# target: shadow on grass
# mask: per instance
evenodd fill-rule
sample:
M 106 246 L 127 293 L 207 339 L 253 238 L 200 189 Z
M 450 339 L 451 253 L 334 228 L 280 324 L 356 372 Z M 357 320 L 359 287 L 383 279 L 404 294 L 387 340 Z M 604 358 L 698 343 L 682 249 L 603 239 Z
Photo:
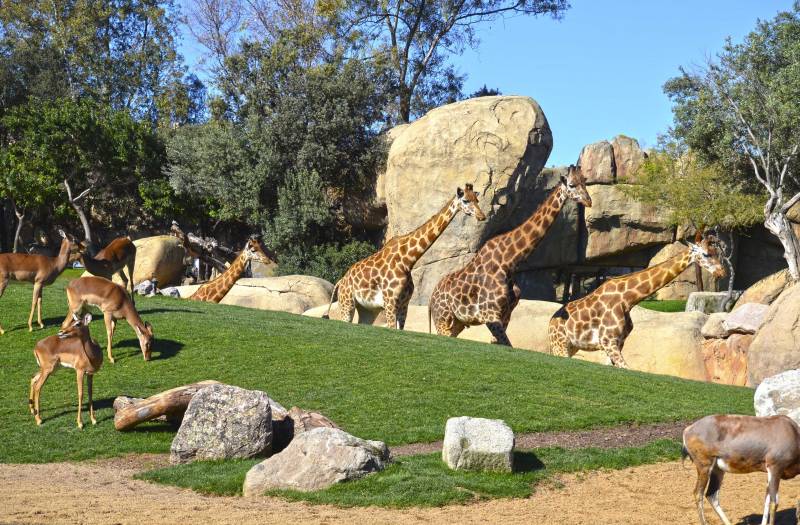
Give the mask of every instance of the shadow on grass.
M 544 463 L 532 452 L 526 452 L 514 451 L 514 472 L 532 472 L 544 469 L 545 467 Z
M 775 525 L 794 525 L 798 523 L 795 509 L 791 508 L 776 512 L 775 519 Z M 757 524 L 761 523 L 762 518 L 762 514 L 752 514 L 745 517 L 738 525 L 744 525 Z M 706 510 L 706 513 L 711 512 L 713 515 L 713 511 Z
M 169 313 L 185 313 L 198 314 L 203 313 L 199 310 L 188 309 L 182 308 L 146 308 L 148 309 L 137 310 L 140 315 L 146 314 Z
M 185 345 L 183 343 L 169 339 L 160 339 L 156 336 L 153 343 L 151 360 L 162 360 L 174 357 L 180 352 Z M 141 358 L 141 351 L 138 339 L 126 339 L 115 344 L 112 350 L 116 362 L 118 363 L 120 359 L 135 358 L 137 355 Z M 117 354 L 117 349 L 129 348 L 132 350 Z

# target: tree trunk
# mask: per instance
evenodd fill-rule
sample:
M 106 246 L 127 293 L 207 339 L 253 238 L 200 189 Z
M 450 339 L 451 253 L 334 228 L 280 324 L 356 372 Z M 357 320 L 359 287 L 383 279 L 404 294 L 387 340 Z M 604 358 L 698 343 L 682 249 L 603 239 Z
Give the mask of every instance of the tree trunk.
M 91 187 L 83 191 L 80 195 L 73 197 L 72 190 L 67 179 L 63 181 L 67 192 L 69 202 L 76 212 L 81 222 L 84 232 L 85 241 L 89 250 L 89 255 L 94 256 L 97 252 L 92 235 L 90 224 L 86 214 L 79 202 L 91 191 Z
M 24 223 L 25 215 L 24 211 L 20 212 L 17 208 L 15 204 L 12 202 L 13 207 L 15 215 L 17 219 L 17 226 L 15 232 L 13 244 L 12 253 L 18 253 L 22 228 Z
M 4 200 L 0 200 L 0 253 L 7 252 L 9 243 L 8 242 L 8 236 L 6 216 L 8 204 L 8 201 Z
M 784 213 L 778 211 L 770 214 L 765 219 L 764 226 L 779 239 L 784 249 L 784 257 L 787 262 L 789 273 L 794 281 L 800 280 L 800 244 L 790 222 Z
M 700 292 L 704 292 L 704 287 L 702 271 L 701 266 L 696 261 L 694 264 L 695 273 L 696 287 L 696 291 Z
M 156 419 L 162 416 L 166 416 L 168 421 L 182 418 L 193 396 L 200 390 L 208 386 L 220 383 L 216 381 L 208 380 L 175 388 L 138 401 L 122 396 L 117 398 L 114 403 L 115 412 L 114 423 L 115 429 L 120 431 L 132 428 L 140 423 Z

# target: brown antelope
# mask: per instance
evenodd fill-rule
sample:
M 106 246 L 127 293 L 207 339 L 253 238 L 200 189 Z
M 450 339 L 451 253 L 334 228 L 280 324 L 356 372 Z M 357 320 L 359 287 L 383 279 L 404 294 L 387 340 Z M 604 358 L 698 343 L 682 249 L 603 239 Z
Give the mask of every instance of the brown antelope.
M 103 362 L 102 348 L 91 338 L 88 326 L 92 318 L 91 314 L 87 314 L 82 318 L 74 315 L 70 324 L 56 335 L 50 336 L 39 341 L 34 348 L 34 355 L 40 370 L 31 378 L 29 398 L 29 407 L 37 425 L 42 425 L 40 413 L 40 392 L 47 379 L 56 369 L 59 365 L 69 368 L 73 368 L 76 372 L 78 396 L 77 427 L 84 428 L 81 414 L 83 398 L 83 380 L 85 375 L 88 389 L 88 401 L 91 424 L 96 424 L 93 406 L 93 375 L 100 370 Z
M 133 279 L 136 255 L 136 247 L 128 237 L 120 237 L 113 240 L 93 257 L 86 252 L 88 247 L 86 243 L 80 243 L 81 255 L 81 260 L 87 271 L 93 275 L 111 280 L 114 274 L 118 274 L 123 283 L 123 288 L 130 289 L 130 294 L 132 301 L 134 296 L 134 283 Z M 127 268 L 128 276 L 124 275 Z
M 32 302 L 28 323 L 29 331 L 32 331 L 32 323 L 34 311 L 38 306 L 38 324 L 40 328 L 44 327 L 42 320 L 41 305 L 43 287 L 53 283 L 68 265 L 79 257 L 78 246 L 75 240 L 59 229 L 62 241 L 58 257 L 51 257 L 35 254 L 26 254 L 10 253 L 0 254 L 0 296 L 1 298 L 10 278 L 12 279 L 34 283 Z M 0 335 L 4 334 L 3 326 L 0 326 Z
M 792 479 L 800 473 L 800 426 L 791 419 L 783 415 L 766 417 L 731 415 L 711 415 L 697 421 L 684 430 L 682 456 L 691 458 L 697 470 L 697 479 L 694 496 L 701 524 L 706 525 L 703 507 L 703 492 L 724 525 L 731 525 L 719 504 L 719 493 L 725 472 L 736 473 L 767 472 L 768 483 L 761 525 L 775 525 L 775 514 L 778 502 L 778 487 L 781 479 Z
M 152 327 L 149 323 L 143 322 L 129 296 L 124 288 L 102 277 L 88 276 L 71 281 L 65 289 L 69 306 L 69 310 L 61 328 L 67 327 L 71 322 L 73 315 L 81 315 L 88 305 L 97 306 L 103 313 L 107 336 L 107 352 L 110 363 L 114 363 L 112 352 L 112 340 L 116 325 L 116 320 L 124 318 L 136 333 L 145 361 L 149 361 L 151 356 L 152 344 L 154 336 Z

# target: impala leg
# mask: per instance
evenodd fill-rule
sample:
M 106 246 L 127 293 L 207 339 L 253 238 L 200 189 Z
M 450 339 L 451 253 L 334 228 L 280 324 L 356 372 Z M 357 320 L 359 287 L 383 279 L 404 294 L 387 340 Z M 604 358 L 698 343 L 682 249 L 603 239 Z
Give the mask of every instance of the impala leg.
M 41 370 L 36 373 L 33 377 L 30 382 L 29 401 L 29 406 L 30 412 L 33 416 L 35 414 L 34 405 L 34 393 L 35 385 L 41 376 Z
M 93 425 L 96 425 L 97 422 L 95 416 L 93 408 L 93 374 L 87 374 L 87 379 L 88 399 L 89 407 L 90 419 Z
M 711 470 L 709 482 L 706 492 L 706 497 L 714 510 L 722 521 L 724 525 L 731 525 L 730 521 L 725 514 L 720 505 L 719 500 L 719 494 L 724 476 L 724 471 L 723 471 L 715 466 Z
M 767 493 L 765 501 L 764 515 L 762 518 L 762 523 L 767 523 L 770 525 L 775 525 L 775 516 L 778 503 L 778 491 L 781 477 L 780 476 L 780 471 L 771 469 L 767 467 L 768 482 Z
M 8 283 L 9 278 L 8 278 L 7 274 L 0 274 L 0 297 L 2 297 L 5 289 Z M 5 332 L 1 325 L 0 326 L 0 335 L 3 335 Z
M 32 323 L 35 309 L 41 292 L 42 284 L 38 282 L 34 283 L 32 300 L 28 323 L 29 331 L 30 333 L 32 330 Z
M 42 299 L 43 291 L 41 288 L 37 300 L 37 316 L 38 324 L 40 328 L 44 328 L 42 317 L 41 307 L 42 305 Z
M 115 363 L 112 353 L 112 343 L 115 326 L 112 314 L 109 312 L 104 312 L 104 321 L 106 329 L 107 335 L 107 352 L 108 358 L 111 363 Z
M 54 371 L 55 365 L 48 369 L 40 369 L 39 378 L 34 387 L 34 415 L 36 424 L 41 426 L 42 422 L 40 415 L 40 396 L 41 390 L 50 374 Z
M 81 415 L 83 396 L 83 383 L 85 372 L 81 370 L 76 370 L 76 376 L 78 395 L 77 421 L 77 425 L 79 429 L 83 429 L 83 424 Z
M 694 497 L 698 512 L 699 520 L 701 525 L 707 525 L 707 522 L 705 518 L 703 504 L 704 506 L 704 493 L 709 482 L 710 472 L 714 465 L 704 465 L 696 464 L 697 472 L 697 479 L 694 491 Z

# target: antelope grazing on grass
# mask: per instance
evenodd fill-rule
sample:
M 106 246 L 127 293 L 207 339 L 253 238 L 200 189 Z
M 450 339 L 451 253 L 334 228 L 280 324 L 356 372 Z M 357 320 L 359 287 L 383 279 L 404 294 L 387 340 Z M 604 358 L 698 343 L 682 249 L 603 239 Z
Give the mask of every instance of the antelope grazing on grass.
M 10 278 L 12 280 L 33 282 L 33 295 L 28 324 L 29 331 L 32 331 L 32 322 L 35 309 L 38 309 L 38 324 L 40 328 L 44 327 L 42 320 L 41 305 L 43 287 L 53 283 L 68 265 L 79 257 L 78 246 L 75 240 L 59 229 L 62 241 L 58 257 L 51 257 L 35 254 L 28 254 L 10 253 L 0 254 L 0 296 L 1 298 Z M 0 326 L 0 335 L 4 334 L 3 326 Z
M 725 472 L 736 473 L 766 472 L 768 481 L 761 525 L 775 525 L 775 514 L 778 502 L 778 487 L 781 479 L 792 479 L 800 473 L 800 426 L 791 419 L 783 415 L 767 417 L 728 415 L 713 415 L 702 418 L 683 431 L 683 458 L 690 457 L 697 470 L 697 481 L 693 492 L 701 524 L 706 525 L 703 507 L 703 492 L 724 525 L 731 525 L 719 503 L 719 493 Z
M 58 365 L 74 369 L 76 373 L 78 396 L 77 427 L 84 428 L 81 414 L 83 398 L 83 381 L 85 375 L 88 392 L 88 401 L 91 424 L 96 424 L 93 406 L 93 375 L 100 370 L 103 362 L 103 355 L 100 346 L 91 338 L 88 326 L 92 318 L 91 314 L 87 314 L 82 318 L 74 315 L 70 324 L 56 335 L 50 336 L 39 341 L 34 348 L 34 355 L 40 370 L 31 378 L 29 398 L 29 407 L 37 425 L 42 425 L 40 413 L 40 392 L 47 379 L 56 369 Z
M 143 322 L 129 296 L 124 288 L 102 277 L 88 276 L 71 281 L 65 289 L 69 306 L 69 310 L 61 329 L 69 326 L 74 315 L 81 315 L 87 305 L 97 306 L 103 313 L 107 336 L 107 350 L 108 358 L 111 363 L 115 362 L 112 355 L 112 340 L 116 325 L 116 320 L 124 318 L 136 333 L 145 362 L 150 360 L 153 340 L 154 336 L 152 327 L 149 323 Z
M 136 255 L 136 247 L 128 237 L 120 237 L 113 240 L 93 257 L 87 253 L 88 246 L 85 242 L 80 243 L 81 261 L 87 271 L 93 275 L 111 280 L 114 274 L 118 274 L 123 283 L 123 288 L 129 289 L 131 298 L 134 303 L 134 283 L 133 279 Z M 124 275 L 127 268 L 128 276 Z

